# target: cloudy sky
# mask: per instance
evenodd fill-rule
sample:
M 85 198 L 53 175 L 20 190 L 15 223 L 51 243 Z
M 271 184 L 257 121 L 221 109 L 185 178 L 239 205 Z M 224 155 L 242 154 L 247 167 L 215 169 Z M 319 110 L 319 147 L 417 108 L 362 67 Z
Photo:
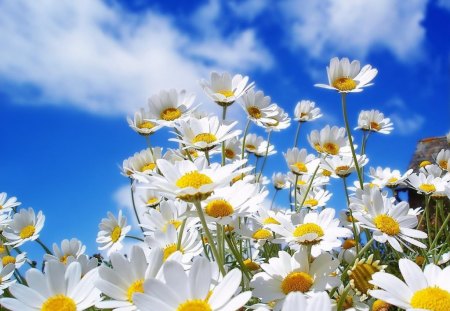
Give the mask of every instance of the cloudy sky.
M 406 169 L 418 139 L 433 136 L 442 136 L 450 130 L 449 103 L 450 1 L 402 0 L 347 0 L 295 1 L 291 0 L 197 1 L 118 1 L 62 0 L 23 1 L 0 1 L 0 128 L 2 147 L 0 158 L 0 190 L 18 197 L 25 207 L 31 206 L 47 215 L 46 226 L 41 238 L 48 243 L 77 236 L 94 252 L 97 224 L 108 210 L 115 211 L 128 205 L 127 180 L 120 175 L 118 167 L 125 158 L 144 148 L 144 141 L 128 128 L 125 117 L 146 104 L 148 97 L 162 89 L 186 89 L 197 94 L 197 102 L 213 112 L 215 108 L 202 94 L 198 84 L 199 79 L 208 77 L 212 70 L 246 74 L 277 103 L 291 113 L 296 102 L 302 99 L 313 99 L 325 114 L 323 120 L 304 127 L 300 144 L 306 146 L 306 133 L 327 124 L 343 126 L 339 98 L 336 93 L 312 87 L 315 83 L 326 82 L 325 67 L 333 56 L 358 59 L 380 69 L 374 85 L 363 92 L 349 97 L 349 116 L 354 127 L 360 109 L 379 109 L 393 120 L 395 129 L 390 136 L 374 135 L 369 142 L 368 153 L 371 164 Z M 278 155 L 269 160 L 268 172 L 286 170 L 280 153 L 290 146 L 295 127 L 275 135 Z M 167 146 L 168 132 L 155 136 L 154 144 Z M 232 107 L 231 116 L 242 119 L 238 105 Z M 343 207 L 344 201 L 336 197 L 332 205 L 338 209 Z

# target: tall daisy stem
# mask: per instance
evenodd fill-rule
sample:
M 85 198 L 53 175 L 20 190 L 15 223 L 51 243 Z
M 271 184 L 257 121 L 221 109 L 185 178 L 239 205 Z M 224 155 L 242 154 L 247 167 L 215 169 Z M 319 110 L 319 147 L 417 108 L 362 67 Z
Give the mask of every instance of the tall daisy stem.
M 303 199 L 301 203 L 300 208 L 302 208 L 312 187 L 313 182 L 318 171 L 319 167 L 319 165 L 318 164 L 312 176 L 305 193 Z M 298 210 L 297 211 L 298 213 Z
M 354 238 L 356 245 L 356 251 L 358 254 L 359 250 L 359 236 L 356 227 L 355 221 L 353 217 L 352 211 L 350 208 L 350 203 L 349 194 L 348 192 L 346 178 L 342 178 L 345 192 L 347 200 L 347 207 L 348 207 L 351 219 Z
M 135 203 L 133 187 L 133 183 L 131 177 L 130 180 L 130 192 L 132 204 L 136 219 L 137 219 L 139 225 L 142 224 L 141 223 L 137 210 Z M 144 233 L 144 229 L 140 226 L 139 226 L 141 230 L 142 232 L 143 233 Z
M 226 273 L 222 263 L 222 259 L 220 257 L 215 244 L 214 241 L 213 237 L 209 231 L 205 217 L 199 201 L 195 201 L 194 204 L 197 210 L 198 215 L 200 219 L 204 232 L 208 240 L 208 242 L 212 251 L 216 261 L 219 269 L 223 277 Z
M 39 238 L 35 240 L 44 250 L 47 254 L 53 255 L 53 254 L 47 246 L 46 246 Z
M 295 136 L 294 141 L 294 147 L 297 147 L 298 145 L 298 141 L 300 130 L 300 129 L 302 122 L 298 122 L 298 126 L 297 127 Z
M 242 150 L 241 159 L 244 159 L 245 150 L 245 146 L 246 138 L 250 125 L 250 119 L 248 119 L 244 132 L 243 137 L 242 146 Z
M 344 289 L 342 294 L 339 298 L 339 301 L 337 305 L 337 311 L 339 311 L 343 310 L 343 304 L 345 303 L 346 297 L 348 293 L 350 290 L 350 282 Z
M 267 160 L 268 152 L 270 144 L 270 140 L 272 131 L 270 131 L 268 132 L 267 141 L 267 145 L 266 147 L 264 159 L 262 164 L 260 172 L 257 179 L 257 181 L 258 183 L 263 173 L 264 168 Z
M 358 164 L 356 155 L 353 143 L 353 141 L 349 125 L 347 113 L 346 97 L 347 93 L 341 93 L 342 104 L 342 108 L 345 126 L 353 158 L 360 185 L 360 188 L 363 189 L 363 180 L 360 169 Z
M 273 197 L 271 202 L 270 209 L 272 209 L 275 199 L 279 190 L 277 189 L 276 189 Z

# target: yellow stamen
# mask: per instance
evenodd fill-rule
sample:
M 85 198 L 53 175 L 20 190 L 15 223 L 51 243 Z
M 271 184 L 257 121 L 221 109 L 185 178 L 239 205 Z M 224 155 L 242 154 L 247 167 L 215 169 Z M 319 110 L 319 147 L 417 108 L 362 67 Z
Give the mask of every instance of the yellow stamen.
M 181 115 L 182 114 L 180 110 L 176 108 L 170 107 L 172 108 L 168 108 L 163 111 L 160 116 L 161 118 L 162 119 L 166 121 L 172 121 L 178 119 Z
M 324 144 L 322 148 L 323 148 L 323 151 L 329 154 L 333 155 L 337 155 L 339 151 L 339 146 L 337 144 L 330 142 L 328 142 Z
M 205 185 L 213 183 L 213 182 L 210 177 L 197 171 L 192 171 L 187 173 L 180 178 L 176 181 L 176 186 L 180 188 L 184 188 L 191 187 L 198 189 L 202 186 Z
M 392 236 L 396 235 L 400 233 L 400 227 L 398 222 L 393 218 L 392 217 L 385 214 L 380 214 L 374 218 L 374 222 L 376 227 L 382 232 Z
M 21 239 L 25 239 L 31 237 L 35 232 L 35 227 L 33 225 L 30 225 L 26 226 L 21 230 L 19 235 Z
M 326 177 L 328 177 L 332 175 L 332 172 L 325 169 L 322 170 L 322 175 Z
M 184 252 L 180 249 L 177 249 L 177 245 L 174 243 L 166 245 L 166 246 L 163 251 L 163 261 L 166 261 L 170 255 L 171 255 L 177 251 Z
M 359 291 L 359 292 L 363 294 L 367 294 L 369 290 L 373 289 L 375 285 L 373 285 L 368 282 L 372 280 L 372 275 L 381 270 L 378 267 L 372 264 L 366 263 L 361 263 L 352 268 L 351 273 L 349 273 L 349 277 L 352 281 L 351 283 L 352 287 Z
M 127 290 L 127 300 L 132 303 L 133 303 L 133 294 L 136 293 L 143 293 L 144 291 L 144 279 L 141 279 L 137 280 L 130 285 Z
M 46 300 L 43 304 L 41 308 L 41 311 L 76 311 L 77 309 L 76 303 L 75 303 L 73 299 L 67 296 L 61 294 L 57 294 L 57 295 L 52 296 Z
M 306 292 L 310 289 L 314 282 L 312 277 L 308 274 L 304 272 L 292 272 L 286 276 L 283 280 L 281 284 L 281 288 L 284 294 L 288 294 L 291 292 L 302 292 L 302 293 Z
M 247 108 L 247 111 L 250 116 L 255 119 L 260 119 L 262 116 L 261 110 L 257 107 L 255 106 L 251 106 Z
M 305 200 L 304 205 L 304 206 L 308 206 L 312 207 L 317 206 L 319 202 L 315 199 L 313 198 L 311 199 Z
M 423 309 L 434 311 L 446 311 L 450 310 L 450 293 L 447 291 L 438 287 L 428 287 L 415 292 L 412 298 L 410 303 L 412 308 Z
M 188 300 L 181 304 L 177 307 L 176 311 L 212 311 L 212 309 L 208 302 L 204 300 L 199 299 L 196 299 L 192 300 Z
M 420 256 L 416 256 L 415 261 L 416 264 L 420 266 L 422 266 L 425 261 L 425 258 L 424 257 L 419 255 Z
M 372 311 L 389 311 L 391 306 L 390 304 L 384 301 L 380 300 L 375 300 L 372 306 Z
M 234 92 L 231 90 L 220 90 L 215 93 L 218 93 L 224 95 L 226 98 L 234 96 Z
M 339 77 L 332 82 L 332 86 L 340 91 L 346 92 L 344 91 L 350 91 L 356 88 L 357 84 L 357 82 L 352 79 L 348 77 Z
M 264 219 L 263 222 L 264 225 L 271 224 L 275 224 L 279 225 L 280 224 L 275 218 L 271 217 L 268 217 Z
M 64 264 L 67 264 L 67 260 L 69 257 L 70 256 L 74 256 L 70 254 L 65 254 L 67 255 L 63 255 L 60 259 L 60 262 Z
M 428 193 L 435 192 L 436 190 L 435 186 L 432 184 L 422 184 L 419 186 L 419 190 L 420 189 L 425 192 Z
M 228 159 L 233 159 L 235 156 L 235 152 L 231 149 L 225 149 L 225 157 Z
M 444 160 L 440 160 L 442 161 L 439 161 L 438 165 L 439 163 L 439 165 L 443 170 L 447 170 L 448 161 Z
M 144 172 L 148 170 L 154 170 L 156 167 L 156 163 L 148 163 L 141 167 L 140 171 L 143 172 Z
M 247 151 L 252 152 L 256 151 L 257 147 L 256 149 L 256 146 L 250 144 L 246 144 L 245 147 Z
M 395 177 L 391 177 L 393 178 L 388 179 L 388 184 L 393 184 L 397 182 L 398 180 L 399 179 Z
M 6 266 L 8 264 L 14 264 L 16 263 L 16 259 L 12 256 L 11 256 L 7 255 L 9 256 L 5 256 L 2 258 L 2 262 L 3 266 Z
M 343 242 L 342 247 L 343 249 L 347 250 L 356 246 L 356 241 L 352 239 L 348 239 Z
M 148 199 L 146 203 L 148 204 L 146 205 L 153 205 L 158 202 L 159 202 L 159 199 L 156 197 L 152 197 Z
M 258 264 L 250 259 L 247 259 L 243 261 L 244 265 L 246 266 L 248 270 L 252 271 L 256 271 L 256 270 L 260 269 L 260 268 L 259 264 Z
M 324 232 L 320 226 L 314 223 L 306 223 L 300 225 L 296 227 L 293 233 L 294 238 L 295 237 L 301 237 L 307 234 L 315 234 L 318 236 L 314 239 L 317 239 L 323 236 L 324 236 Z
M 370 122 L 370 129 L 374 131 L 379 131 L 381 128 L 380 124 L 379 124 L 376 122 Z
M 253 233 L 252 238 L 258 240 L 263 239 L 267 239 L 272 237 L 272 232 L 266 229 L 258 229 Z
M 112 231 L 110 236 L 113 243 L 116 243 L 119 239 L 121 235 L 122 231 L 121 227 L 119 226 L 115 226 L 113 230 Z
M 349 174 L 348 173 L 348 172 L 350 168 L 349 166 L 345 165 L 341 166 L 339 166 L 335 168 L 335 171 L 337 175 Z
M 233 214 L 234 210 L 231 204 L 225 200 L 221 199 L 216 199 L 211 201 L 207 204 L 207 205 L 205 209 L 206 214 L 212 217 L 216 218 L 229 216 Z
M 142 123 L 137 126 L 138 128 L 143 129 L 151 129 L 155 127 L 155 124 L 149 121 L 146 121 Z
M 297 162 L 291 165 L 293 166 L 298 170 L 295 172 L 299 172 L 304 173 L 308 172 L 307 168 L 305 164 L 306 163 L 301 162 Z
M 433 164 L 429 161 L 425 160 L 426 161 L 422 161 L 419 165 L 420 168 L 424 167 L 428 165 L 429 165 Z
M 193 143 L 204 142 L 208 144 L 210 144 L 216 141 L 218 141 L 217 140 L 216 136 L 210 133 L 203 133 L 196 135 L 192 141 Z

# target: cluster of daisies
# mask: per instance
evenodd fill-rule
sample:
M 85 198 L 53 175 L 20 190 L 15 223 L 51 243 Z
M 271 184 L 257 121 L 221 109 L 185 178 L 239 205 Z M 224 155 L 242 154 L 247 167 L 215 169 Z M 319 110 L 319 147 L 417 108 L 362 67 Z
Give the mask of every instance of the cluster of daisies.
M 388 134 L 393 130 L 393 123 L 378 110 L 361 111 L 354 129 L 363 137 L 361 146 L 355 146 L 347 115 L 346 101 L 349 95 L 371 85 L 378 71 L 369 65 L 361 67 L 359 62 L 333 58 L 327 68 L 328 83 L 315 86 L 337 91 L 341 98 L 344 127 L 328 125 L 309 133 L 303 145 L 299 147 L 299 135 L 303 124 L 320 118 L 323 114 L 314 101 L 302 100 L 297 103 L 291 117 L 244 76 L 212 73 L 210 79 L 200 81 L 203 90 L 221 112 L 221 117 L 204 111 L 193 94 L 172 89 L 151 96 L 147 107 L 139 110 L 128 121 L 130 127 L 145 139 L 146 148 L 123 161 L 122 174 L 129 179 L 134 214 L 139 226 L 132 229 L 122 211 L 107 214 L 101 221 L 96 241 L 102 256 L 88 256 L 84 245 L 78 239 L 64 240 L 50 249 L 38 238 L 46 217 L 40 212 L 21 208 L 16 198 L 0 193 L 0 257 L 0 305 L 8 310 L 74 311 L 79 310 L 156 311 L 315 310 L 365 310 L 384 311 L 400 309 L 442 311 L 450 310 L 450 243 L 448 200 L 450 196 L 450 149 L 443 149 L 416 169 L 405 172 L 379 167 L 366 168 L 369 159 L 365 152 L 370 135 L 375 133 Z M 283 152 L 285 162 L 277 165 L 286 169 L 266 177 L 268 158 L 277 152 L 272 137 L 292 124 L 297 127 L 292 147 Z M 42 265 L 30 260 L 20 248 L 31 241 L 38 243 L 46 253 Z M 342 184 L 346 209 L 338 211 L 329 206 L 332 184 Z M 401 189 L 411 189 L 424 201 L 422 207 L 412 208 L 398 195 Z M 153 134 L 169 129 L 174 148 L 163 148 L 153 145 Z M 244 127 L 226 117 L 231 110 L 247 118 Z M 278 193 L 286 193 L 281 205 L 276 200 Z

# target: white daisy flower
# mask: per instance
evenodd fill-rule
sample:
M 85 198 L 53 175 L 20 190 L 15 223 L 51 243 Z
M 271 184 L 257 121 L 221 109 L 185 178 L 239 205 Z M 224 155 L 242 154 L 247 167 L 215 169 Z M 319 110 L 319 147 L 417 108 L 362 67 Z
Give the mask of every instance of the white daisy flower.
M 380 260 L 373 260 L 374 255 L 370 254 L 368 258 L 356 259 L 353 263 L 353 265 L 350 270 L 346 271 L 349 277 L 349 284 L 353 289 L 360 297 L 360 301 L 366 300 L 370 294 L 370 291 L 377 288 L 370 282 L 375 273 L 384 271 L 388 265 L 380 265 Z
M 215 102 L 221 106 L 230 106 L 246 92 L 254 86 L 254 82 L 248 83 L 249 78 L 247 76 L 243 77 L 242 75 L 234 75 L 232 78 L 229 73 L 220 74 L 216 72 L 211 72 L 211 82 L 201 79 L 200 84 L 207 95 Z
M 0 192 L 0 213 L 7 213 L 9 212 L 18 206 L 21 205 L 21 202 L 18 202 L 16 197 L 13 197 L 7 198 L 7 194 L 6 192 L 2 192 L 1 194 Z
M 162 126 L 154 122 L 149 121 L 150 117 L 149 113 L 142 108 L 140 110 L 135 112 L 133 120 L 129 117 L 127 117 L 127 121 L 130 127 L 137 133 L 141 135 L 146 136 L 150 135 L 154 133 L 162 127 Z
M 265 222 L 260 219 L 257 221 L 252 218 L 247 221 L 247 223 L 243 224 L 239 227 L 239 224 L 234 227 L 235 232 L 240 235 L 240 237 L 244 239 L 248 239 L 256 241 L 257 243 L 255 247 L 257 248 L 262 245 L 267 241 L 272 241 L 274 238 L 274 233 L 268 228 L 269 222 L 274 223 L 278 222 L 277 218 L 274 220 L 269 219 L 266 216 L 267 224 L 260 224 L 259 222 Z
M 379 167 L 376 168 L 370 167 L 369 172 L 369 177 L 373 178 L 373 182 L 382 187 L 386 186 L 392 188 L 405 185 L 405 181 L 413 171 L 412 169 L 408 170 L 402 175 L 399 170 L 392 170 L 388 167 L 385 168 Z
M 349 146 L 345 128 L 339 128 L 336 126 L 331 127 L 328 125 L 319 131 L 315 130 L 311 131 L 310 135 L 308 135 L 308 140 L 312 148 L 314 148 L 317 152 L 330 155 L 346 154 L 349 155 L 351 151 Z
M 404 258 L 399 260 L 399 268 L 404 280 L 404 282 L 395 276 L 388 273 L 380 272 L 373 275 L 371 283 L 379 287 L 381 289 L 370 291 L 370 295 L 374 297 L 406 310 L 420 310 L 443 311 L 450 310 L 450 284 L 448 280 L 450 279 L 450 266 L 442 269 L 433 264 L 428 264 L 423 272 L 419 266 L 410 260 Z
M 266 132 L 271 131 L 280 131 L 289 127 L 290 125 L 291 120 L 289 116 L 281 107 L 277 106 L 275 108 L 276 114 L 270 117 L 271 121 L 272 122 L 264 123 L 263 124 L 266 130 Z
M 313 180 L 313 176 L 311 175 L 303 174 L 305 175 L 296 175 L 290 172 L 288 172 L 287 176 L 288 180 L 292 185 L 296 185 L 296 188 L 302 190 L 306 190 L 311 182 L 312 188 L 313 187 L 319 187 L 327 185 L 329 181 L 329 177 L 316 175 Z M 297 182 L 296 184 L 296 180 L 297 178 Z
M 282 210 L 276 211 L 278 210 L 272 210 L 265 206 L 259 206 L 255 213 L 254 213 L 249 217 L 255 220 L 261 225 L 265 228 L 268 228 L 268 225 L 272 225 L 274 224 L 278 225 L 280 224 L 279 217 L 284 218 L 288 217 L 284 211 Z
M 55 242 L 53 245 L 53 251 L 54 255 L 46 254 L 44 256 L 44 260 L 48 261 L 56 260 L 66 264 L 68 263 L 68 257 L 72 257 L 76 259 L 85 252 L 86 246 L 81 243 L 83 242 L 73 237 L 70 241 L 66 239 L 61 242 L 61 250 Z
M 167 91 L 163 90 L 158 94 L 153 95 L 149 100 L 148 105 L 149 106 L 148 121 L 167 127 L 173 127 L 177 121 L 185 119 L 189 117 L 191 107 L 195 99 L 195 95 L 188 93 L 184 90 L 177 92 L 174 88 Z
M 330 299 L 327 293 L 323 292 L 315 294 L 309 297 L 301 293 L 293 292 L 288 294 L 283 304 L 282 311 L 300 311 L 298 310 L 307 311 L 332 311 L 332 304 Z
M 331 276 L 339 266 L 339 262 L 333 258 L 329 253 L 324 253 L 319 256 L 310 264 L 308 257 L 308 252 L 306 248 L 301 247 L 299 251 L 295 252 L 292 257 L 289 253 L 282 251 L 278 252 L 278 257 L 273 257 L 269 259 L 269 263 L 265 263 L 261 264 L 262 272 L 255 275 L 252 279 L 250 285 L 254 288 L 253 295 L 260 298 L 263 303 L 277 301 L 274 310 L 280 310 L 286 296 L 290 293 L 294 292 L 307 293 L 325 291 L 341 284 L 339 278 L 335 276 Z
M 360 129 L 364 131 L 379 132 L 377 133 L 388 134 L 393 130 L 393 124 L 389 118 L 385 118 L 383 113 L 377 110 L 373 110 L 365 111 L 364 110 L 360 112 L 358 119 L 358 126 L 354 129 Z
M 154 190 L 150 189 L 144 189 L 137 185 L 135 195 L 136 195 L 139 206 L 144 206 L 148 208 L 154 208 L 159 205 L 161 201 L 163 198 L 160 193 Z
M 8 224 L 12 222 L 11 213 L 9 212 L 5 212 L 7 213 L 0 213 L 0 232 L 2 232 Z
M 57 261 L 51 261 L 46 264 L 44 275 L 39 269 L 29 269 L 26 274 L 26 279 L 28 286 L 16 283 L 9 288 L 10 292 L 14 298 L 6 298 L 0 299 L 0 304 L 4 307 L 12 311 L 60 311 L 62 310 L 67 311 L 86 310 L 100 300 L 100 293 L 94 286 L 94 281 L 97 277 L 97 269 L 93 270 L 82 277 L 80 263 L 74 262 L 67 266 Z
M 450 171 L 450 149 L 443 149 L 441 150 L 440 150 L 436 157 L 436 162 L 442 170 Z
M 288 166 L 292 173 L 299 175 L 306 174 L 312 174 L 317 167 L 319 163 L 319 158 L 318 160 L 314 154 L 308 154 L 307 150 L 303 148 L 301 150 L 295 147 L 291 149 L 289 148 L 286 153 L 282 153 L 285 159 Z
M 148 258 L 148 260 L 143 249 L 138 246 L 132 246 L 130 257 L 126 257 L 118 253 L 111 254 L 110 259 L 112 267 L 103 265 L 98 268 L 98 278 L 95 282 L 95 285 L 100 291 L 111 299 L 101 301 L 96 303 L 96 308 L 107 309 L 112 309 L 115 311 L 126 311 L 139 310 L 135 304 L 136 293 L 144 293 L 144 283 L 147 279 L 160 277 L 160 271 L 163 263 L 162 252 L 158 249 L 151 249 Z
M 4 265 L 2 260 L 2 263 L 0 263 L 0 295 L 2 295 L 5 289 L 9 287 L 14 284 L 17 280 L 11 280 L 11 276 L 13 275 L 15 268 L 15 264 L 11 262 Z M 1 300 L 0 298 L 0 302 L 1 304 Z
M 162 159 L 157 160 L 157 165 L 162 175 L 155 174 L 146 178 L 148 183 L 144 187 L 157 190 L 170 196 L 176 197 L 188 202 L 192 202 L 204 200 L 211 195 L 214 190 L 229 184 L 232 179 L 243 172 L 252 168 L 239 169 L 247 160 L 239 160 L 221 167 L 219 163 L 214 163 L 209 166 L 207 164 L 205 158 L 197 158 L 194 162 L 188 161 L 178 161 L 173 164 L 166 160 Z
M 327 68 L 328 84 L 315 84 L 315 86 L 328 89 L 336 90 L 341 93 L 357 92 L 361 92 L 363 88 L 372 85 L 371 81 L 374 79 L 378 72 L 377 69 L 371 67 L 371 65 L 366 65 L 360 70 L 360 61 L 354 60 L 350 63 L 348 58 L 342 58 L 340 61 L 337 57 L 330 59 L 330 64 Z
M 108 255 L 116 251 L 120 250 L 123 246 L 121 242 L 125 237 L 127 233 L 131 230 L 131 226 L 127 225 L 127 221 L 126 217 L 122 215 L 122 211 L 120 210 L 117 218 L 110 212 L 108 212 L 107 217 L 102 219 L 99 225 L 99 230 L 96 241 L 99 245 L 98 249 L 103 250 L 108 249 Z
M 310 209 L 315 210 L 320 207 L 324 207 L 330 199 L 332 195 L 330 192 L 320 187 L 315 187 L 308 191 L 304 190 L 300 190 L 300 192 L 297 196 L 297 200 L 299 208 L 306 207 Z M 300 205 L 303 201 L 303 205 L 301 207 Z
M 315 102 L 307 100 L 300 100 L 296 105 L 294 111 L 294 119 L 299 122 L 305 122 L 312 121 L 319 118 L 323 115 L 321 112 L 320 108 L 316 108 L 315 106 Z
M 356 248 L 357 242 L 353 239 L 347 239 L 342 242 L 342 247 L 340 250 L 337 258 L 342 262 L 344 262 L 350 264 L 354 263 L 355 260 L 357 256 Z
M 416 229 L 418 221 L 416 216 L 408 214 L 409 204 L 404 201 L 394 205 L 390 199 L 386 198 L 378 191 L 372 191 L 370 197 L 366 200 L 367 213 L 362 213 L 357 211 L 353 213 L 353 217 L 361 222 L 361 226 L 369 229 L 373 231 L 373 237 L 377 242 L 382 243 L 388 242 L 397 252 L 404 252 L 400 243 L 408 247 L 405 242 L 407 242 L 421 248 L 427 248 L 424 244 L 414 239 L 423 239 L 427 237 L 426 233 Z
M 124 176 L 131 177 L 136 173 L 149 174 L 157 169 L 156 164 L 156 160 L 161 158 L 162 150 L 159 146 L 150 150 L 148 148 L 136 153 L 132 156 L 128 158 L 123 161 L 122 169 L 122 173 Z
M 445 187 L 447 182 L 443 181 L 440 177 L 436 177 L 430 173 L 427 177 L 424 173 L 421 172 L 417 174 L 412 174 L 408 176 L 407 182 L 410 186 L 410 187 L 414 189 L 419 193 L 427 195 L 432 195 L 438 193 L 445 193 Z
M 156 248 L 161 249 L 163 253 L 163 262 L 171 258 L 171 256 L 177 252 L 181 252 L 181 262 L 185 265 L 189 265 L 193 258 L 203 252 L 202 242 L 199 238 L 199 232 L 194 228 L 186 228 L 182 236 L 180 248 L 178 248 L 178 233 L 173 225 L 168 225 L 166 232 L 156 231 L 153 236 L 149 236 L 144 239 L 151 249 Z
M 8 265 L 9 264 L 13 264 L 15 267 L 15 269 L 18 269 L 24 265 L 27 261 L 26 252 L 21 252 L 23 253 L 19 253 L 15 256 L 11 256 L 13 255 L 10 253 L 3 254 L 0 256 L 2 264 L 4 267 Z
M 225 143 L 224 150 L 226 159 L 232 161 L 241 159 L 242 149 L 242 145 L 241 140 L 236 137 L 232 137 L 234 138 L 228 139 Z
M 28 241 L 33 241 L 38 239 L 40 231 L 42 230 L 45 221 L 45 217 L 40 210 L 36 216 L 32 207 L 27 209 L 20 209 L 13 217 L 12 221 L 4 228 L 3 235 L 8 241 L 5 245 L 12 245 L 13 247 L 17 247 L 23 244 Z
M 342 310 L 349 311 L 369 311 L 369 308 L 370 309 L 368 305 L 360 301 L 360 299 L 353 290 L 350 289 L 347 293 L 344 299 L 344 301 L 342 305 Z M 337 305 L 343 294 L 345 290 L 343 285 L 342 285 L 340 286 L 339 286 L 333 297 Z M 323 310 L 321 309 L 316 309 L 319 310 Z M 326 297 L 328 298 L 328 294 Z M 388 311 L 390 310 L 386 310 L 384 311 Z
M 276 154 L 275 146 L 274 145 L 269 143 L 269 147 L 267 149 L 267 145 L 268 143 L 262 136 L 258 136 L 255 134 L 247 134 L 244 147 L 245 149 L 248 153 L 252 153 L 256 156 L 258 157 L 262 157 L 266 155 L 266 149 L 267 151 L 267 156 L 271 155 Z
M 277 106 L 271 102 L 270 96 L 265 96 L 263 92 L 259 91 L 250 90 L 242 96 L 242 102 L 241 106 L 247 114 L 248 119 L 252 121 L 259 126 L 265 127 L 265 124 L 269 124 L 274 123 L 272 118 L 279 113 L 276 109 Z
M 286 219 L 280 218 L 281 225 L 271 225 L 270 228 L 282 237 L 273 241 L 277 243 L 282 243 L 286 242 L 290 244 L 292 248 L 296 248 L 300 245 L 311 245 L 311 255 L 317 257 L 323 252 L 331 251 L 333 248 L 341 246 L 342 242 L 339 238 L 352 237 L 352 232 L 346 228 L 339 227 L 339 219 L 334 218 L 336 211 L 332 208 L 325 208 L 320 213 L 316 211 L 310 211 L 303 209 L 297 214 L 292 215 L 290 219 Z
M 321 164 L 322 168 L 326 170 L 331 172 L 332 174 L 342 178 L 346 178 L 347 177 L 356 170 L 353 158 L 351 155 L 336 155 L 332 156 L 328 156 L 321 158 Z M 356 155 L 357 161 L 359 168 L 365 166 L 368 162 L 366 155 Z
M 85 275 L 90 271 L 97 268 L 98 266 L 98 258 L 94 257 L 89 257 L 89 256 L 85 254 L 82 254 L 75 258 L 71 256 L 67 257 L 67 262 L 66 266 L 73 262 L 77 262 L 80 264 L 81 268 L 81 275 L 83 276 Z
M 161 202 L 158 210 L 154 209 L 149 209 L 144 215 L 143 222 L 140 227 L 145 228 L 144 235 L 150 235 L 156 231 L 166 232 L 168 225 L 173 225 L 177 229 L 180 227 L 183 221 L 186 217 L 185 213 L 188 209 L 187 203 L 182 201 L 174 201 L 170 200 L 168 201 L 163 201 Z M 196 221 L 191 218 L 188 221 L 190 222 L 189 226 L 194 225 Z
M 287 177 L 287 175 L 280 172 L 275 173 L 275 171 L 272 176 L 272 182 L 276 190 L 280 190 L 289 188 L 289 183 Z
M 219 121 L 218 116 L 216 116 L 199 119 L 192 118 L 187 121 L 180 121 L 176 128 L 179 133 L 179 138 L 168 139 L 182 144 L 189 148 L 190 147 L 202 151 L 208 151 L 225 141 L 241 134 L 241 130 L 232 130 L 238 122 L 236 121 L 232 122 L 228 121 Z
M 251 292 L 249 291 L 235 295 L 240 285 L 242 274 L 238 269 L 234 269 L 227 273 L 217 286 L 211 291 L 212 277 L 211 264 L 206 258 L 198 258 L 194 263 L 188 275 L 183 268 L 178 262 L 172 261 L 167 262 L 163 268 L 163 272 L 165 283 L 157 279 L 149 279 L 144 283 L 144 294 L 135 294 L 135 302 L 140 311 L 151 311 L 155 310 L 164 311 L 170 311 L 174 310 L 181 311 L 203 310 L 214 311 L 234 311 L 239 309 L 245 305 L 251 296 Z

